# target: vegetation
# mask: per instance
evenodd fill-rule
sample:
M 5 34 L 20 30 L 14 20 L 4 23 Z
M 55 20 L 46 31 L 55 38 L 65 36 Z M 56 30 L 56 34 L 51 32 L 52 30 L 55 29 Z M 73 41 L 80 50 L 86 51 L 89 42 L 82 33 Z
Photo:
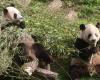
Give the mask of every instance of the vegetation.
M 0 64 L 0 75 L 1 73 L 6 71 L 8 67 L 10 67 L 12 63 L 12 59 L 14 55 L 18 52 L 17 44 L 15 44 L 15 48 L 10 48 L 11 45 L 16 42 L 17 38 L 23 33 L 21 32 L 26 32 L 29 34 L 34 34 L 36 37 L 37 35 L 38 42 L 42 43 L 43 45 L 49 49 L 52 56 L 54 57 L 55 61 L 52 65 L 52 69 L 60 74 L 59 79 L 62 80 L 69 80 L 68 67 L 71 55 L 75 53 L 75 50 L 73 44 L 75 40 L 75 39 L 78 35 L 79 30 L 78 26 L 82 23 L 94 23 L 94 24 L 99 21 L 100 17 L 100 0 L 62 0 L 64 4 L 62 8 L 58 11 L 54 12 L 51 11 L 47 8 L 50 1 L 46 0 L 31 0 L 31 3 L 26 7 L 25 8 L 21 6 L 21 5 L 17 3 L 17 0 L 2 0 L 0 4 L 0 8 L 1 12 L 3 8 L 4 7 L 8 5 L 13 2 L 18 4 L 15 5 L 21 10 L 22 14 L 25 16 L 26 28 L 26 29 L 22 31 L 22 30 L 15 28 L 12 27 L 8 28 L 2 32 L 1 31 L 0 42 Z M 72 21 L 65 19 L 66 11 L 68 7 L 74 7 L 78 14 L 78 18 L 76 20 Z M 42 79 L 36 76 L 36 75 L 31 77 L 27 77 L 27 75 L 21 71 L 20 74 L 21 75 L 16 76 L 18 80 L 31 80 L 35 78 L 35 80 L 40 80 Z M 84 78 L 81 80 L 89 80 L 88 78 Z M 94 78 L 91 80 L 99 80 L 95 78 Z M 7 75 L 9 75 L 8 73 Z M 11 79 L 13 80 L 13 78 Z

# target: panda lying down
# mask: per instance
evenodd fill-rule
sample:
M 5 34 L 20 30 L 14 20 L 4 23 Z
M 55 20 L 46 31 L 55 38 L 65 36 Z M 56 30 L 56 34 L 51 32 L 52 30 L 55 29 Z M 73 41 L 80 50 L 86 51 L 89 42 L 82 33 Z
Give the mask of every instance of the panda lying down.
M 50 70 L 50 65 L 53 61 L 53 60 L 52 56 L 51 56 L 43 45 L 39 43 L 37 43 L 35 37 L 32 35 L 24 34 L 20 37 L 19 37 L 18 41 L 19 43 L 18 47 L 20 47 L 22 48 L 20 49 L 24 51 L 21 53 L 16 54 L 13 59 L 13 62 L 17 64 L 18 66 L 22 67 L 23 70 L 29 74 L 27 75 L 30 75 L 31 76 L 34 71 L 38 71 L 36 72 L 40 73 L 44 75 L 47 75 L 48 77 L 48 75 L 52 77 L 56 77 L 58 74 Z
M 81 24 L 80 27 L 80 33 L 78 38 L 76 39 L 75 46 L 79 51 L 79 53 L 77 57 L 72 58 L 70 66 L 70 68 L 69 72 L 72 79 L 73 80 L 80 80 L 81 77 L 87 75 L 96 75 L 100 74 L 100 48 L 99 44 L 100 38 L 100 33 L 99 28 L 100 26 L 98 22 L 96 26 L 92 24 L 88 24 L 84 25 L 86 24 Z

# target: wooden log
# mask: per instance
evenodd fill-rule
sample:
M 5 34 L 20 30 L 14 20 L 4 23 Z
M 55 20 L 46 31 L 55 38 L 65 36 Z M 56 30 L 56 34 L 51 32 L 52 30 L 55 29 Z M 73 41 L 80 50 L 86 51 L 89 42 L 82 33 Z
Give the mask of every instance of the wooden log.
M 37 72 L 50 77 L 57 77 L 58 75 L 58 73 L 50 71 L 50 70 L 43 69 L 38 67 L 36 70 Z
M 22 67 L 23 70 L 29 74 L 27 75 L 30 75 L 31 76 L 33 72 L 37 69 L 38 65 L 38 59 L 35 59 L 35 60 L 31 62 L 25 63 Z
M 39 66 L 38 68 L 38 64 L 39 62 L 37 58 L 36 60 L 34 60 L 31 62 L 25 63 L 22 67 L 23 70 L 29 74 L 27 75 L 30 75 L 31 76 L 34 71 L 38 72 L 39 74 L 51 77 L 57 78 L 58 74 L 58 73 L 50 71 L 50 70 L 40 68 Z

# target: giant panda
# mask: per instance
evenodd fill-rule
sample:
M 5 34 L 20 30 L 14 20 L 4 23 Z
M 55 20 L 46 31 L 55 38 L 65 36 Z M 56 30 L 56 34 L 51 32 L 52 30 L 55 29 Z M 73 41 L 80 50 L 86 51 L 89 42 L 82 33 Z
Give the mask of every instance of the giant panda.
M 80 31 L 79 36 L 76 40 L 75 43 L 75 47 L 77 51 L 77 54 L 74 55 L 78 55 L 73 57 L 72 58 L 71 60 L 69 72 L 72 79 L 73 80 L 81 80 L 79 79 L 83 76 L 87 76 L 96 74 L 100 74 L 100 48 L 99 44 L 100 38 L 100 33 L 99 29 L 100 25 L 98 22 L 97 25 L 89 24 L 81 24 L 80 27 Z
M 17 61 L 19 65 L 20 64 L 19 66 L 22 66 L 24 63 L 32 61 L 36 59 L 40 60 L 39 61 L 39 62 L 43 62 L 46 69 L 50 69 L 50 63 L 54 62 L 53 61 L 53 59 L 49 53 L 47 49 L 46 51 L 46 48 L 41 44 L 37 42 L 36 41 L 36 37 L 32 35 L 24 34 L 22 35 L 24 36 L 19 37 L 18 42 L 19 43 L 18 46 L 19 48 L 20 46 L 23 51 L 23 53 L 21 53 L 29 59 L 29 60 L 25 62 L 23 61 L 20 62 L 19 60 L 21 60 L 15 56 L 17 55 L 15 55 L 14 60 L 17 64 Z
M 13 78 L 14 80 L 18 80 L 20 79 L 18 78 L 23 76 L 19 75 L 19 73 L 23 73 L 23 71 L 26 72 L 30 77 L 32 74 L 31 67 L 34 68 L 32 67 L 37 67 L 42 69 L 50 71 L 50 74 L 52 74 L 50 70 L 50 65 L 53 61 L 53 59 L 49 53 L 48 52 L 46 48 L 41 44 L 37 42 L 35 41 L 37 41 L 36 36 L 30 35 L 26 33 L 24 33 L 18 38 L 17 43 L 17 45 L 18 49 L 16 53 L 13 57 L 12 60 L 12 64 L 10 68 L 9 66 L 6 72 L 4 72 L 1 76 L 0 74 L 0 79 L 5 80 L 11 80 Z M 42 61 L 43 62 L 43 66 L 39 65 Z M 16 76 L 17 77 L 12 77 L 12 76 Z
M 8 26 L 15 25 L 20 28 L 24 29 L 25 28 L 25 24 L 24 19 L 20 11 L 16 8 L 14 4 L 11 4 L 11 5 L 3 9 L 3 24 L 1 26 L 1 30 L 4 29 L 5 26 Z

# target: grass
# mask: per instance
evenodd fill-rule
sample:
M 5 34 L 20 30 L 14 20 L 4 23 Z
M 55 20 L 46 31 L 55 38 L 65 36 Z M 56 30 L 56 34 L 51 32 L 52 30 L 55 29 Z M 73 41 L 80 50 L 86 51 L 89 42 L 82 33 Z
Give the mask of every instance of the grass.
M 29 6 L 24 8 L 25 7 L 23 7 L 17 3 L 16 7 L 20 9 L 23 15 L 25 16 L 26 28 L 24 31 L 30 34 L 35 34 L 33 35 L 37 36 L 38 42 L 42 43 L 42 44 L 50 50 L 51 55 L 53 55 L 55 60 L 55 63 L 53 64 L 52 65 L 53 70 L 59 73 L 60 73 L 59 79 L 62 80 L 67 80 L 68 76 L 68 67 L 71 55 L 72 54 L 73 54 L 75 50 L 73 44 L 75 40 L 78 35 L 79 31 L 79 25 L 83 23 L 85 24 L 88 23 L 92 23 L 96 24 L 100 19 L 100 5 L 100 1 L 98 0 L 77 0 L 61 0 L 65 2 L 64 3 L 63 9 L 62 9 L 59 11 L 53 13 L 47 9 L 48 3 L 49 3 L 48 0 L 32 0 Z M 4 47 L 3 51 L 0 52 L 1 57 L 0 64 L 2 64 L 0 67 L 1 72 L 2 72 L 6 71 L 7 67 L 11 65 L 12 61 L 11 59 L 12 59 L 14 53 L 15 55 L 17 49 L 16 49 L 9 51 L 10 50 L 8 45 L 5 44 L 7 44 L 12 45 L 9 43 L 16 41 L 14 40 L 18 37 L 16 35 L 20 36 L 18 35 L 22 32 L 19 30 L 14 28 L 10 28 L 6 30 L 5 30 L 0 37 L 0 47 Z M 64 18 L 66 14 L 65 10 L 67 10 L 66 7 L 71 7 L 69 6 L 75 7 L 77 12 L 78 12 L 78 18 L 74 21 L 69 21 L 64 19 Z M 0 6 L 0 10 L 4 9 L 2 8 L 4 7 L 11 3 L 12 3 L 13 0 L 3 0 Z M 22 78 L 17 80 L 25 79 L 22 77 L 25 75 L 21 75 Z M 88 78 L 84 78 L 81 80 L 88 80 Z M 31 80 L 33 76 L 28 79 L 25 80 Z M 94 78 L 92 79 L 91 77 L 91 80 L 99 80 Z M 11 54 L 12 52 L 13 54 Z M 55 58 L 56 56 L 56 60 Z M 16 77 L 18 77 L 17 75 Z M 13 78 L 11 79 L 13 80 Z M 14 2 L 15 4 L 15 1 Z M 6 40 L 7 39 L 9 40 Z

